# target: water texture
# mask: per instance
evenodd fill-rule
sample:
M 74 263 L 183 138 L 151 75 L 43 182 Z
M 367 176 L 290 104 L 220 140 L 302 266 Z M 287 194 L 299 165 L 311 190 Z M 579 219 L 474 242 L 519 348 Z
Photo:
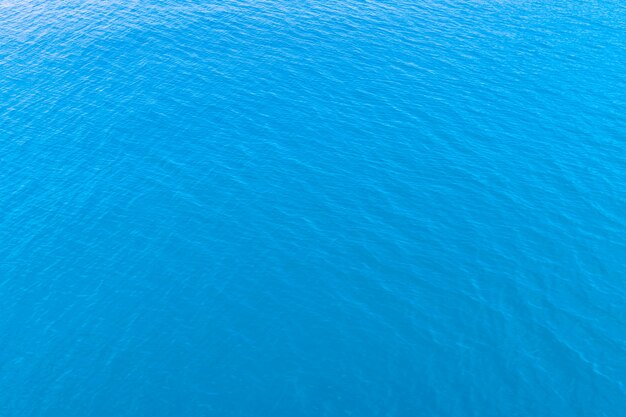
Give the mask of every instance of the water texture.
M 0 0 L 0 413 L 3 417 L 262 416 L 621 417 L 626 413 L 626 7 L 622 1 L 542 0 L 219 0 Z

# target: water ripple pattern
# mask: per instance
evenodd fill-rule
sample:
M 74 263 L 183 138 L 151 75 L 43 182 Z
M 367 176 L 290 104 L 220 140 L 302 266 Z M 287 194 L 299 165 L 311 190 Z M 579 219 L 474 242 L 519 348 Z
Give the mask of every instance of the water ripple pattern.
M 0 0 L 0 415 L 7 417 L 267 416 L 452 417 L 618 417 L 626 415 L 626 12 L 624 1 L 529 0 Z

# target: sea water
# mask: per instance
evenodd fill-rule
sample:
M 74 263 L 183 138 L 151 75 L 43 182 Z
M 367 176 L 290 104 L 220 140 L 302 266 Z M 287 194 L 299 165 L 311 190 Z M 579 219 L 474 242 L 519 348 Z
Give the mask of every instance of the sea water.
M 626 11 L 623 1 L 545 0 L 0 0 L 0 413 L 3 417 L 246 416 L 620 417 L 626 415 Z

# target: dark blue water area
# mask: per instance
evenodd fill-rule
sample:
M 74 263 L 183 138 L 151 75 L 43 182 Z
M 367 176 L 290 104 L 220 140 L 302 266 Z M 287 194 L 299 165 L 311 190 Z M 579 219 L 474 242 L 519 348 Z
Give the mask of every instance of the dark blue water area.
M 0 415 L 8 417 L 137 416 L 265 416 L 618 417 L 626 414 L 626 7 L 621 1 L 291 0 L 0 0 Z

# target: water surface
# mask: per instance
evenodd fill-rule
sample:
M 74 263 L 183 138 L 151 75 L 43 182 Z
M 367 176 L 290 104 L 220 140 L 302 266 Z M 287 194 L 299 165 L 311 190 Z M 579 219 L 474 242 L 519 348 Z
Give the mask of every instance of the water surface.
M 0 414 L 7 417 L 138 416 L 266 416 L 619 417 L 626 407 L 626 9 L 622 1 L 292 0 L 0 0 Z

